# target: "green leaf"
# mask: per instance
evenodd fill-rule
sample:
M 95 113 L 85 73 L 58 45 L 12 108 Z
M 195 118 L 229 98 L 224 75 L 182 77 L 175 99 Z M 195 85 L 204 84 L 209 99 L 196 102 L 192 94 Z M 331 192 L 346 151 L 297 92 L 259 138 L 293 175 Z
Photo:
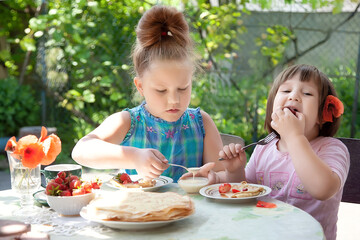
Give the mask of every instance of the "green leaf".
M 20 44 L 21 48 L 25 51 L 34 51 L 36 50 L 35 41 L 35 40 L 27 36 L 25 36 L 20 42 Z
M 85 90 L 83 93 L 83 98 L 85 102 L 91 103 L 95 102 L 95 95 L 89 90 Z

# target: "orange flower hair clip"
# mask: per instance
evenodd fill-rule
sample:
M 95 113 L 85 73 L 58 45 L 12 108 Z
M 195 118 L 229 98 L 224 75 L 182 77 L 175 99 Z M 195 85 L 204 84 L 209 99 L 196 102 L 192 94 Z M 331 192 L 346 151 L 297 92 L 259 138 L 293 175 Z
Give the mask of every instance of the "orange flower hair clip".
M 342 115 L 344 111 L 344 107 L 342 102 L 336 97 L 332 95 L 328 95 L 325 102 L 322 115 L 323 117 L 322 123 L 329 122 L 333 122 L 334 117 L 337 118 L 338 118 Z

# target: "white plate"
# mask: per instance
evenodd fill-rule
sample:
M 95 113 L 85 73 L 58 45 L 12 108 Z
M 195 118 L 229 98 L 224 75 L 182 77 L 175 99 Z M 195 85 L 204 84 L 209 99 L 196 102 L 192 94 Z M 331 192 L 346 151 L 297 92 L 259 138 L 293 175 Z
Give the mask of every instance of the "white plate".
M 129 191 L 154 191 L 161 187 L 169 184 L 173 182 L 173 179 L 165 176 L 160 176 L 160 177 L 155 179 L 156 181 L 156 182 L 155 186 L 151 187 L 143 188 L 124 188 L 116 186 L 113 184 L 112 184 L 111 180 L 107 182 L 106 183 L 107 186 L 117 189 Z M 129 175 L 132 181 L 137 181 L 140 177 L 139 175 Z
M 97 219 L 93 219 L 88 216 L 87 213 L 87 208 L 85 207 L 84 206 L 80 212 L 80 216 L 87 220 L 98 223 L 102 224 L 111 228 L 126 230 L 143 230 L 156 228 L 164 226 L 174 222 L 180 221 L 185 219 L 191 216 L 192 214 L 179 219 L 172 220 L 166 221 L 162 221 L 142 222 L 131 222 L 111 221 L 106 221 Z
M 263 185 L 256 184 L 252 184 L 248 184 L 252 186 L 262 187 L 265 189 L 262 193 L 256 196 L 247 197 L 241 198 L 226 198 L 221 196 L 218 190 L 221 184 L 216 184 L 203 187 L 199 192 L 202 196 L 212 199 L 214 199 L 229 202 L 246 202 L 251 201 L 259 197 L 262 197 L 267 195 L 271 192 L 271 188 L 268 187 Z M 232 185 L 241 184 L 239 183 L 229 183 Z

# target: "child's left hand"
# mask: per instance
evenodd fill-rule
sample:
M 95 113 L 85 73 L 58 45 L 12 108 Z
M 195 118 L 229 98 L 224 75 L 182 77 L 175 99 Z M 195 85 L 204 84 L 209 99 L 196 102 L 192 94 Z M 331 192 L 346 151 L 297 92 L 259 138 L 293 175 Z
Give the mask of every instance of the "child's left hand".
M 298 112 L 293 113 L 287 108 L 282 108 L 280 107 L 273 112 L 271 116 L 272 118 L 271 124 L 272 128 L 278 132 L 283 139 L 288 139 L 286 138 L 294 137 L 305 134 L 305 117 L 302 113 Z

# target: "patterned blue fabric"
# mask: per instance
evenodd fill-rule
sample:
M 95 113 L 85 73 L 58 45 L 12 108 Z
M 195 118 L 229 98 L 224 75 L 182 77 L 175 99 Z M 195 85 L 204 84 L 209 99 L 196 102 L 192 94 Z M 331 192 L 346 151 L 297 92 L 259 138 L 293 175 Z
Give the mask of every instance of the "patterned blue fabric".
M 200 112 L 200 108 L 188 108 L 180 118 L 175 122 L 168 122 L 162 119 L 155 117 L 148 112 L 144 106 L 145 102 L 140 105 L 131 109 L 124 109 L 131 114 L 131 126 L 121 145 L 124 146 L 130 146 L 140 148 L 151 148 L 159 150 L 169 162 L 182 165 L 189 167 L 198 167 L 203 165 L 203 141 L 205 134 L 202 117 Z M 162 175 L 170 177 L 176 182 L 185 171 L 183 168 L 170 166 Z M 130 174 L 137 174 L 135 170 L 125 170 Z

